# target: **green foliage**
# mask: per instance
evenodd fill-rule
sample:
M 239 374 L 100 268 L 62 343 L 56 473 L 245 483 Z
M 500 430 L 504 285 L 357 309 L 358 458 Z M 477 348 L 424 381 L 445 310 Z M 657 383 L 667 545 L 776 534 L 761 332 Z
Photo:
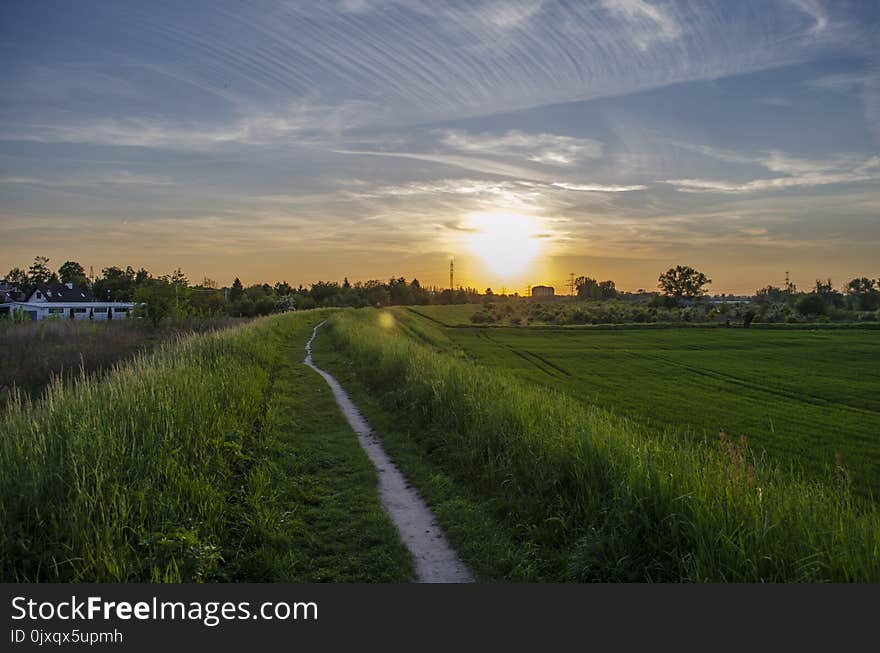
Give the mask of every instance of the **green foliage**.
M 877 581 L 880 575 L 875 556 L 880 542 L 880 517 L 874 504 L 861 505 L 848 488 L 845 473 L 832 482 L 807 481 L 775 468 L 736 441 L 710 447 L 673 433 L 653 433 L 634 422 L 547 389 L 524 383 L 507 372 L 468 363 L 378 326 L 375 313 L 347 313 L 334 315 L 329 325 L 336 347 L 344 352 L 360 382 L 366 383 L 431 458 L 431 462 L 480 500 L 508 530 L 515 530 L 549 566 L 542 577 L 555 580 L 744 581 Z
M 174 313 L 179 290 L 165 280 L 159 279 L 153 279 L 138 287 L 134 293 L 133 301 L 139 304 L 138 311 L 143 311 L 155 327 Z
M 796 303 L 796 309 L 801 315 L 810 316 L 825 315 L 828 310 L 828 304 L 822 295 L 818 293 L 809 293 L 802 296 Z

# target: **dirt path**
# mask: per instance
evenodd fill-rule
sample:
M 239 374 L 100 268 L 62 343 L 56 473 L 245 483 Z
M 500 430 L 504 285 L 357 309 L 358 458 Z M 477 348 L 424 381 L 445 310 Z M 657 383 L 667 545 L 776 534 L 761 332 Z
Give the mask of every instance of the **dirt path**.
M 380 497 L 383 507 L 396 525 L 402 539 L 412 554 L 415 563 L 416 581 L 427 583 L 456 583 L 473 582 L 472 576 L 448 542 L 433 513 L 392 462 L 384 450 L 380 441 L 343 388 L 333 376 L 316 366 L 312 359 L 311 347 L 322 322 L 314 328 L 313 333 L 305 348 L 306 356 L 304 363 L 320 374 L 330 386 L 338 405 L 356 434 L 361 445 L 378 471 Z

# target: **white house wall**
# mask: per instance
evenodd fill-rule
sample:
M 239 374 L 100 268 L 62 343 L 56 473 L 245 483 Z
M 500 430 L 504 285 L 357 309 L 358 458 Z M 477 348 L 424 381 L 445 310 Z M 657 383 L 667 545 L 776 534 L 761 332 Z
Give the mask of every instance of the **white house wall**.
M 31 319 L 39 321 L 50 318 L 61 319 L 71 319 L 71 309 L 74 310 L 73 319 L 78 320 L 107 321 L 110 310 L 113 311 L 111 319 L 125 319 L 130 316 L 134 308 L 134 303 L 82 302 L 12 302 L 11 311 L 20 310 L 25 312 Z

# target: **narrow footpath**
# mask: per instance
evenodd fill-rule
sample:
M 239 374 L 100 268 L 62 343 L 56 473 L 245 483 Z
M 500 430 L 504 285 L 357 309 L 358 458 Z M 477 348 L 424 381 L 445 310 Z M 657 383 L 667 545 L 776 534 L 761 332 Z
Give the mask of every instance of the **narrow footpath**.
M 305 347 L 306 355 L 304 363 L 322 376 L 331 388 L 337 404 L 357 436 L 360 444 L 378 472 L 380 499 L 383 507 L 397 527 L 402 540 L 411 552 L 415 564 L 416 582 L 431 583 L 457 583 L 474 582 L 470 572 L 454 551 L 436 520 L 434 514 L 386 454 L 380 440 L 360 413 L 350 397 L 333 376 L 316 366 L 312 358 L 312 344 L 323 321 L 314 328 L 312 336 Z

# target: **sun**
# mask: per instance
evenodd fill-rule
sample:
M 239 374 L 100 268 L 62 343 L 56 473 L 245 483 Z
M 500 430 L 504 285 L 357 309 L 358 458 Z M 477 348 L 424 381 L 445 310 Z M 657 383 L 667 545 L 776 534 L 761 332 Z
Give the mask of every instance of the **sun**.
M 525 271 L 533 260 L 540 255 L 543 248 L 541 236 L 541 222 L 538 217 L 524 214 L 497 212 L 482 212 L 467 215 L 464 224 L 467 234 L 466 238 L 467 244 L 472 253 L 479 257 L 489 271 L 501 277 L 513 277 Z

